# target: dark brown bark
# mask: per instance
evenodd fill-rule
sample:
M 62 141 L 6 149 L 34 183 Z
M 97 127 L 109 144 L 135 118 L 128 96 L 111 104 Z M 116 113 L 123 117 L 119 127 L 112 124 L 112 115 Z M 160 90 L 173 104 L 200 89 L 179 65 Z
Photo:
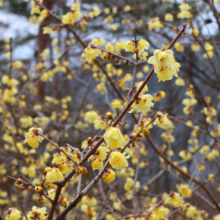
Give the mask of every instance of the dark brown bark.
M 42 53 L 44 49 L 46 49 L 49 45 L 51 41 L 50 36 L 49 34 L 43 34 L 43 28 L 49 25 L 50 25 L 50 18 L 48 15 L 47 19 L 46 17 L 42 23 L 39 28 L 38 39 L 38 52 L 37 61 L 40 62 L 41 60 L 40 54 Z M 37 86 L 39 91 L 38 96 L 39 101 L 41 102 L 44 100 L 45 94 L 45 82 L 39 81 Z M 49 10 L 51 10 L 55 2 L 54 0 L 44 0 L 43 3 Z

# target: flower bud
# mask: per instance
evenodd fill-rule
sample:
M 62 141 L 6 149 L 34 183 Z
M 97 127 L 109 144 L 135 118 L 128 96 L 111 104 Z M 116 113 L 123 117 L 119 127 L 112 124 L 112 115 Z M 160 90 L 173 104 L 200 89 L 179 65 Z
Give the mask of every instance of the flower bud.
M 84 167 L 83 166 L 83 171 L 82 175 L 86 175 L 88 172 L 86 168 Z
M 25 186 L 24 185 L 20 185 L 22 186 L 19 186 L 19 189 L 21 192 L 25 190 Z
M 43 203 L 43 199 L 44 200 L 42 195 L 39 195 L 37 198 L 37 203 L 40 203 L 38 204 Z
M 67 203 L 67 199 L 66 198 L 62 198 L 58 200 L 60 201 L 59 202 L 64 205 Z
M 43 191 L 42 187 L 40 186 L 36 186 L 35 188 L 35 192 L 40 193 Z
M 53 183 L 46 181 L 45 180 L 44 186 L 48 189 L 54 188 L 53 187 Z
M 108 112 L 107 111 L 106 116 L 108 119 L 112 119 L 112 113 L 110 112 Z
M 83 167 L 81 166 L 77 166 L 76 169 L 76 173 L 81 174 L 83 174 Z
M 30 185 L 28 188 L 28 191 L 32 191 L 33 189 L 32 185 L 31 187 Z
M 51 170 L 51 167 L 47 167 L 44 169 L 44 173 L 47 174 L 47 172 Z
M 15 185 L 21 185 L 23 181 L 21 180 L 23 179 L 18 178 L 20 179 L 17 179 L 15 183 L 17 184 Z

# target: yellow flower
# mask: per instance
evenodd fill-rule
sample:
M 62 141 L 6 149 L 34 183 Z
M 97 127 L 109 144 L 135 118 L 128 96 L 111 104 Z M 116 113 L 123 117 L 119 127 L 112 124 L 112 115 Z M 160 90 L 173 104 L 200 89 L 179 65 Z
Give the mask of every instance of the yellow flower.
M 205 45 L 205 50 L 208 51 L 209 51 L 214 49 L 212 45 L 208 42 L 206 42 Z
M 199 35 L 199 30 L 197 29 L 193 29 L 192 34 L 192 35 L 197 36 Z
M 91 61 L 93 60 L 100 55 L 101 55 L 101 50 L 96 48 L 92 48 L 90 44 L 89 46 L 85 48 L 83 54 L 82 53 L 82 58 L 86 60 L 84 61 Z
M 21 216 L 21 212 L 16 208 L 9 208 L 5 217 L 5 220 L 18 220 Z
M 131 113 L 135 111 L 138 113 L 140 112 L 144 113 L 149 111 L 150 109 L 154 104 L 153 101 L 152 103 L 153 97 L 151 95 L 147 94 L 140 93 L 138 96 L 137 100 L 132 104 L 131 108 L 132 109 L 128 112 Z
M 143 80 L 142 80 L 140 81 L 139 82 L 135 84 L 136 88 L 137 91 L 143 83 Z M 143 93 L 147 91 L 148 91 L 148 87 L 149 86 L 145 85 L 141 92 Z
M 215 176 L 215 175 L 211 173 L 211 174 L 208 175 L 208 179 L 212 182 L 214 182 Z
M 110 8 L 108 7 L 107 6 L 104 10 L 105 15 L 106 14 L 110 14 Z
M 138 56 L 140 60 L 147 60 L 148 53 L 143 51 L 139 53 Z M 133 56 L 134 59 L 136 59 L 136 52 Z
M 64 174 L 65 174 L 69 173 L 72 169 L 74 164 L 73 163 L 72 161 L 66 161 L 66 162 L 58 164 L 57 165 L 58 169 Z
M 127 167 L 128 165 L 128 163 L 126 159 L 128 157 L 125 157 L 125 153 L 121 154 L 123 153 L 116 151 L 111 153 L 109 162 L 112 167 L 118 169 L 122 169 L 123 167 Z
M 79 12 L 80 8 L 80 4 L 75 2 L 75 3 L 72 4 L 71 9 L 72 10 L 78 10 Z
M 184 99 L 182 102 L 185 106 L 190 107 L 196 104 L 197 102 L 197 100 L 193 98 L 190 99 L 186 98 L 188 99 Z
M 186 10 L 184 10 L 182 11 L 177 14 L 177 18 L 181 19 L 185 18 L 190 19 L 188 18 L 192 18 L 192 14 L 188 11 Z
M 133 42 L 129 40 L 130 41 L 127 41 L 124 45 L 124 50 L 128 52 L 134 52 L 135 49 L 134 44 Z
M 159 92 L 154 95 L 154 99 L 155 101 L 159 101 L 160 99 L 165 97 L 166 95 L 167 94 L 163 91 L 161 91 Z
M 106 119 L 102 117 L 100 117 L 94 121 L 93 122 L 95 129 L 106 129 Z
M 187 160 L 191 159 L 192 155 L 188 152 L 185 150 L 181 150 L 179 154 L 179 156 L 183 159 Z
M 214 52 L 212 51 L 206 51 L 206 52 L 203 56 L 203 57 L 209 59 L 207 58 L 212 58 L 214 56 Z
M 185 2 L 185 3 L 182 4 L 178 6 L 181 11 L 185 10 L 189 10 L 192 8 L 188 5 L 189 4 Z
M 183 78 L 180 77 L 176 79 L 175 84 L 179 86 L 184 86 L 185 84 L 185 82 Z
M 126 182 L 124 186 L 124 188 L 127 192 L 132 191 L 134 183 L 134 180 L 132 178 L 128 177 L 127 179 L 126 177 Z M 136 190 L 137 192 L 140 187 L 140 183 L 141 182 L 137 181 L 135 187 L 135 192 Z
M 97 45 L 99 48 L 100 46 L 105 44 L 105 40 L 101 38 L 93 38 L 91 42 L 93 44 Z
M 59 181 L 63 179 L 64 177 L 61 171 L 57 168 L 53 167 L 54 168 L 48 168 L 48 170 L 46 176 L 46 180 L 49 182 Z
M 181 195 L 183 197 L 185 197 L 190 198 L 192 195 L 192 191 L 189 187 L 188 185 L 184 184 L 180 184 L 176 186 L 178 191 Z
M 52 28 L 48 26 L 47 26 L 43 28 L 43 34 L 52 34 L 54 32 Z
M 89 13 L 89 17 L 92 18 L 97 17 L 100 13 L 100 9 L 96 6 L 94 7 L 93 7 Z
M 103 176 L 103 180 L 107 183 L 109 184 L 111 182 L 115 179 L 115 173 L 112 169 L 108 169 L 104 172 Z
M 116 52 L 120 52 L 124 47 L 124 42 L 121 41 L 117 41 L 115 44 L 115 50 Z M 133 52 L 133 51 L 132 50 L 132 52 Z
M 155 29 L 159 29 L 163 27 L 163 24 L 160 22 L 159 17 L 154 17 L 156 18 L 152 18 L 148 23 L 148 26 L 149 30 Z
M 214 215 L 213 220 L 220 220 L 220 214 L 219 214 L 215 216 Z
M 193 43 L 191 46 L 192 50 L 195 51 L 199 51 L 200 49 L 200 45 L 196 43 Z
M 204 145 L 200 150 L 199 152 L 202 154 L 207 154 L 209 152 L 210 148 L 208 145 Z
M 126 12 L 130 11 L 131 10 L 131 6 L 129 5 L 125 5 L 124 10 Z
M 148 49 L 149 45 L 149 42 L 143 39 L 139 39 L 141 40 L 138 40 L 137 45 L 137 49 L 140 51 L 144 51 L 142 50 Z
M 172 14 L 171 13 L 167 13 L 165 16 L 165 21 L 173 21 L 173 19 L 174 19 Z
M 32 209 L 33 210 L 27 213 L 27 219 L 30 220 L 36 219 L 41 220 L 46 220 L 48 216 L 47 212 L 46 211 L 46 207 L 39 208 L 35 206 L 33 206 Z
M 110 24 L 109 29 L 113 31 L 116 31 L 117 29 L 117 25 L 115 24 Z
M 177 52 L 181 52 L 184 51 L 184 47 L 183 46 L 180 42 L 176 42 L 174 45 L 175 48 Z
M 187 218 L 195 219 L 196 215 L 199 213 L 197 208 L 191 205 L 186 205 L 185 208 L 186 213 L 185 214 Z
M 108 148 L 112 149 L 113 150 L 117 149 L 118 148 L 123 148 L 125 144 L 126 141 L 121 132 L 118 128 L 112 127 L 108 127 L 110 128 L 106 129 L 106 133 L 103 135 L 105 136 L 103 136 Z
M 148 63 L 153 65 L 154 67 L 154 71 L 157 75 L 159 83 L 161 81 L 171 80 L 173 77 L 174 76 L 178 77 L 177 72 L 179 71 L 180 65 L 180 64 L 176 62 L 174 58 L 173 53 L 171 50 L 160 50 L 156 49 L 154 52 L 154 56 L 152 56 L 148 59 Z
M 37 127 L 36 124 L 35 126 L 30 128 L 26 134 L 25 136 L 25 140 L 24 143 L 26 143 L 32 147 L 37 148 L 39 146 L 39 142 L 43 142 L 42 141 L 44 138 L 37 134 L 37 132 L 43 133 L 42 129 Z
M 21 125 L 24 129 L 25 128 L 29 127 L 33 125 L 33 121 L 32 117 L 28 116 L 26 117 L 20 118 Z
M 212 106 L 208 106 L 210 107 L 204 107 L 203 110 L 204 114 L 210 116 L 216 116 L 217 112 L 217 110 Z
M 113 108 L 117 109 L 121 109 L 122 108 L 122 104 L 120 100 L 118 99 L 114 99 L 114 101 L 113 99 L 111 103 L 113 107 Z
M 176 208 L 181 206 L 185 203 L 184 202 L 179 193 L 173 192 L 175 193 L 173 193 L 168 197 L 164 200 L 164 204 L 169 204 L 175 207 Z
M 103 161 L 98 157 L 94 160 L 89 162 L 92 162 L 92 166 L 93 170 L 97 169 L 101 169 L 103 166 Z
M 98 118 L 98 116 L 97 112 L 96 112 L 92 110 L 88 111 L 90 112 L 85 113 L 85 118 L 83 119 L 91 124 Z

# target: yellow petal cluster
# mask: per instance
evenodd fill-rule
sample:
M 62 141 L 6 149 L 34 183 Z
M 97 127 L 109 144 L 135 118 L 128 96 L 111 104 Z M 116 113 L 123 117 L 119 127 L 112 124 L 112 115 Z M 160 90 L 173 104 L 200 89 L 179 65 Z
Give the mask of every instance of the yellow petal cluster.
M 126 158 L 125 153 L 121 153 L 121 152 L 116 151 L 111 153 L 109 162 L 112 167 L 118 169 L 122 169 L 123 167 L 127 167 L 128 165 L 127 158 L 126 160 L 127 156 Z
M 58 168 L 54 167 L 50 168 L 49 168 L 46 175 L 46 180 L 49 182 L 59 181 L 63 179 L 64 177 L 62 173 Z
M 115 179 L 115 173 L 112 169 L 108 169 L 104 172 L 103 177 L 104 182 L 105 182 L 109 184 L 111 182 Z
M 148 26 L 149 30 L 155 29 L 159 29 L 163 27 L 163 24 L 160 22 L 159 17 L 154 17 L 156 18 L 152 18 L 148 23 Z
M 37 132 L 43 133 L 42 129 L 37 127 L 35 124 L 35 126 L 30 128 L 26 134 L 25 137 L 25 141 L 23 141 L 32 147 L 37 148 L 39 146 L 39 142 L 43 142 L 42 141 L 44 138 L 37 134 Z
M 91 125 L 98 117 L 98 116 L 97 112 L 96 112 L 92 110 L 88 111 L 90 112 L 85 113 L 85 119 L 84 117 L 85 121 L 86 121 L 90 123 Z
M 154 71 L 157 75 L 159 83 L 161 81 L 172 80 L 173 76 L 178 77 L 177 71 L 178 73 L 180 66 L 180 64 L 176 62 L 172 51 L 170 50 L 160 50 L 156 49 L 154 52 L 154 56 L 152 56 L 148 59 L 148 63 L 153 65 L 154 67 Z
M 103 136 L 108 148 L 111 148 L 109 149 L 114 150 L 118 148 L 123 148 L 125 144 L 126 141 L 121 132 L 118 128 L 112 127 L 110 127 L 106 129 L 106 133 L 103 135 L 105 136 Z
M 21 216 L 21 212 L 16 208 L 9 208 L 5 217 L 5 220 L 18 220 Z
M 131 113 L 135 111 L 138 113 L 140 113 L 138 112 L 144 113 L 148 112 L 151 108 L 152 106 L 153 108 L 154 103 L 152 102 L 153 98 L 150 94 L 146 94 L 140 93 L 138 96 L 138 97 L 134 103 L 132 104 L 131 108 L 132 109 L 128 112 Z

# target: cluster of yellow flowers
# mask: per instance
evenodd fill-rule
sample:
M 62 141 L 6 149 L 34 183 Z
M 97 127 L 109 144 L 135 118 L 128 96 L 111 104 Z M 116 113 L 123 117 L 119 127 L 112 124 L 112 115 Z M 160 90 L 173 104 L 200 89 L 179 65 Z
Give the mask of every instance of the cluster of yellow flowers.
M 188 18 L 192 18 L 192 15 L 190 11 L 189 11 L 191 8 L 186 1 L 185 3 L 184 3 L 179 6 L 179 9 L 182 11 L 177 14 L 177 18 L 181 19 L 185 18 L 190 19 Z
M 188 114 L 192 114 L 194 113 L 191 107 L 192 106 L 196 104 L 197 102 L 197 101 L 194 97 L 193 85 L 191 85 L 187 88 L 186 95 L 190 97 L 191 98 L 187 98 L 182 101 L 182 102 L 185 106 L 183 110 L 184 113 L 188 115 Z

